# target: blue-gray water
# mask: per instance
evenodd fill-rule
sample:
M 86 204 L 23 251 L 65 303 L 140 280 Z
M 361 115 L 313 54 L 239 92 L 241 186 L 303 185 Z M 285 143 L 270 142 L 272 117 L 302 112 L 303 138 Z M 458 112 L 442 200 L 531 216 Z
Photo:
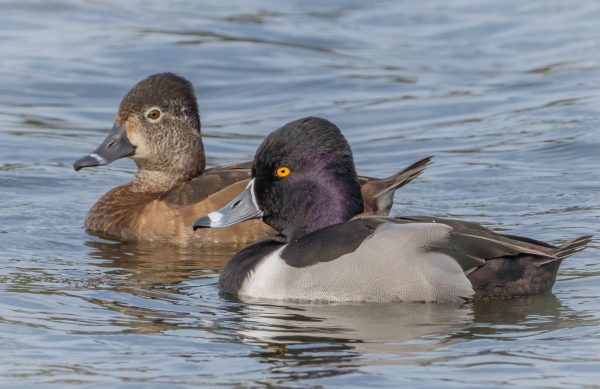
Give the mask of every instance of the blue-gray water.
M 121 96 L 138 80 L 157 71 L 176 71 L 195 83 L 202 113 L 204 137 L 210 165 L 249 160 L 263 136 L 288 121 L 307 115 L 325 116 L 339 125 L 351 142 L 360 174 L 384 176 L 423 156 L 435 154 L 435 162 L 422 177 L 397 194 L 393 214 L 432 214 L 482 222 L 497 229 L 558 243 L 567 237 L 600 232 L 600 3 L 592 1 L 423 1 L 231 2 L 87 1 L 3 1 L 0 18 L 0 385 L 69 384 L 154 387 L 181 384 L 199 386 L 368 387 L 580 387 L 597 385 L 600 378 L 600 248 L 598 244 L 563 263 L 553 294 L 528 299 L 453 307 L 434 305 L 281 305 L 231 302 L 219 296 L 216 284 L 219 270 L 229 254 L 207 255 L 193 251 L 105 241 L 87 234 L 82 227 L 86 212 L 102 193 L 130 179 L 135 167 L 129 160 L 75 174 L 70 163 L 96 146 L 110 128 Z

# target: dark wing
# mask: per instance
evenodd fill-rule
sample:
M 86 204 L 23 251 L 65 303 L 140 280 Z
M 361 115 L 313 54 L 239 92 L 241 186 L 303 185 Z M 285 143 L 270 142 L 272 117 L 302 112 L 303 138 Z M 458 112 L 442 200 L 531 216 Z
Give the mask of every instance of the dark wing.
M 549 291 L 554 284 L 559 267 L 563 259 L 584 249 L 590 242 L 592 236 L 584 236 L 570 240 L 559 247 L 540 241 L 523 237 L 496 233 L 476 223 L 422 216 L 418 217 L 402 217 L 395 219 L 402 223 L 435 223 L 444 224 L 452 228 L 446 241 L 430 248 L 450 255 L 462 266 L 473 286 L 476 299 L 488 299 L 507 298 L 539 294 Z
M 204 174 L 218 172 L 222 171 L 239 170 L 250 171 L 252 167 L 253 162 L 251 161 L 241 163 L 224 165 L 220 166 L 213 167 L 205 170 Z
M 182 184 L 166 193 L 160 199 L 173 204 L 182 205 L 188 205 L 200 202 L 209 196 L 228 186 L 243 180 L 249 179 L 251 175 L 250 166 L 251 162 L 241 164 L 229 165 L 208 169 L 201 175 L 186 183 Z

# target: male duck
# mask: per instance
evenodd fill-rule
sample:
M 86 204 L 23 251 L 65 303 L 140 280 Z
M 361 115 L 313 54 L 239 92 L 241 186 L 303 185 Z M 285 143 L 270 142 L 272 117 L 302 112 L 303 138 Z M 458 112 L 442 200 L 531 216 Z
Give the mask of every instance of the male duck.
M 298 120 L 287 124 L 269 135 L 256 152 L 252 172 L 252 179 L 242 193 L 222 209 L 210 213 L 196 222 L 194 228 L 227 226 L 240 221 L 259 218 L 279 232 L 285 238 L 266 240 L 253 244 L 236 254 L 224 268 L 220 277 L 220 288 L 225 293 L 258 298 L 348 302 L 353 301 L 387 302 L 394 301 L 457 302 L 466 300 L 506 298 L 543 293 L 552 289 L 560 263 L 563 259 L 585 248 L 591 237 L 585 236 L 571 240 L 559 247 L 522 237 L 497 234 L 475 223 L 429 217 L 396 217 L 364 216 L 362 197 L 350 147 L 337 127 L 326 120 L 312 117 Z
M 250 177 L 250 163 L 205 169 L 205 158 L 197 102 L 192 84 L 182 77 L 171 73 L 161 73 L 150 76 L 136 84 L 122 100 L 111 132 L 97 149 L 73 163 L 75 170 L 108 164 L 120 158 L 129 157 L 137 164 L 138 169 L 132 181 L 109 191 L 89 211 L 85 224 L 88 231 L 127 241 L 158 241 L 181 245 L 213 246 L 218 244 L 240 247 L 275 234 L 272 229 L 260 221 L 251 221 L 223 230 L 204 230 L 195 234 L 190 228 L 195 219 L 224 205 L 243 190 Z M 425 158 L 387 179 L 360 178 L 367 213 L 386 215 L 391 207 L 394 191 L 419 175 L 431 159 Z

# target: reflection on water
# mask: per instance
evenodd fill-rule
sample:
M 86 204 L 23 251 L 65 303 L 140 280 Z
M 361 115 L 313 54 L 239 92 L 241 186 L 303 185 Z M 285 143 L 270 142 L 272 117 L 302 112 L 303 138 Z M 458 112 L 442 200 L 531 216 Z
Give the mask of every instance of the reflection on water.
M 384 353 L 389 355 L 402 354 L 423 350 L 434 349 L 442 345 L 439 341 L 471 321 L 472 311 L 467 307 L 438 304 L 395 304 L 313 305 L 279 306 L 254 304 L 246 307 L 242 312 L 241 335 L 246 343 L 266 345 L 267 349 L 279 345 L 276 357 L 287 358 L 286 347 L 307 343 L 319 344 L 332 343 L 343 343 L 358 355 Z M 432 344 L 418 339 L 436 335 L 437 342 Z M 290 357 L 295 356 L 292 350 Z
M 600 334 L 599 245 L 565 261 L 553 294 L 525 299 L 453 306 L 416 304 L 320 305 L 241 301 L 218 295 L 217 276 L 231 252 L 203 252 L 166 246 L 112 242 L 88 235 L 82 228 L 87 210 L 104 191 L 130 180 L 135 167 L 129 160 L 75 174 L 70 163 L 106 135 L 122 95 L 137 81 L 154 72 L 170 70 L 190 78 L 197 89 L 209 166 L 250 160 L 264 135 L 288 121 L 307 115 L 323 115 L 340 125 L 352 145 L 360 174 L 385 176 L 417 159 L 434 153 L 436 162 L 417 181 L 397 193 L 393 214 L 427 214 L 476 220 L 499 230 L 558 243 L 568 237 L 599 232 L 600 173 L 598 169 L 600 81 L 598 41 L 600 6 L 594 2 L 434 1 L 416 3 L 341 1 L 319 3 L 255 1 L 232 5 L 210 0 L 201 3 L 181 1 L 86 2 L 51 0 L 40 3 L 5 1 L 0 16 L 0 345 L 0 383 L 4 386 L 79 383 L 101 386 L 142 385 L 332 387 L 577 387 L 596 385 Z
M 214 273 L 220 270 L 226 262 L 234 253 L 226 250 L 221 252 L 216 248 L 208 252 L 189 248 L 148 243 L 131 242 L 93 241 L 87 241 L 85 245 L 92 249 L 89 253 L 90 258 L 103 260 L 99 266 L 113 269 L 131 280 L 131 284 L 141 288 L 168 287 L 182 282 L 193 276 L 195 272 L 201 271 L 206 274 Z

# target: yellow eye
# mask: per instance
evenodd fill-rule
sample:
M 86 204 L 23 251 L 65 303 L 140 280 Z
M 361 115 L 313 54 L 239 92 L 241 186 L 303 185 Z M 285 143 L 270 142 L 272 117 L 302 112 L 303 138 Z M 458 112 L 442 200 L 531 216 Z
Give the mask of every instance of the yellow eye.
M 157 109 L 152 109 L 147 115 L 148 118 L 152 120 L 156 120 L 161 116 L 161 112 Z
M 278 177 L 285 177 L 289 175 L 291 173 L 291 169 L 287 167 L 283 166 L 278 168 L 275 171 L 275 175 Z

